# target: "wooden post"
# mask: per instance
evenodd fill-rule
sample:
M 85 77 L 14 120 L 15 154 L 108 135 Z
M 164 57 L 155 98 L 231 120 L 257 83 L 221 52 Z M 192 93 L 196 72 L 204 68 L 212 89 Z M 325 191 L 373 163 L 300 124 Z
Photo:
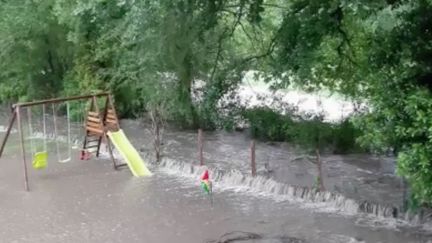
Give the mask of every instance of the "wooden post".
M 203 133 L 202 129 L 198 129 L 198 151 L 200 163 L 200 166 L 203 166 L 204 165 L 203 150 Z
M 322 162 L 320 156 L 319 148 L 316 148 L 316 154 L 318 170 L 318 181 L 319 185 L 318 186 L 320 191 L 324 191 L 325 189 L 323 181 L 322 168 Z
M 402 187 L 403 193 L 402 212 L 406 212 L 408 209 L 408 200 L 409 200 L 408 196 L 408 192 L 407 183 L 405 179 L 406 178 L 401 178 Z
M 117 167 L 113 156 L 111 153 L 111 149 L 110 145 L 108 141 L 108 137 L 106 135 L 106 130 L 107 126 L 106 121 L 109 104 L 109 94 L 106 98 L 105 106 L 104 109 L 103 113 L 103 117 L 101 117 L 101 121 L 104 128 L 104 132 L 105 136 L 104 137 L 106 141 L 108 148 L 109 146 L 109 151 L 111 156 L 113 160 L 114 168 L 115 170 Z M 97 149 L 96 157 L 99 157 L 100 152 L 100 148 L 102 141 L 102 135 L 99 139 Z M 95 96 L 93 98 L 93 102 L 94 102 L 98 113 L 100 117 L 99 108 L 98 110 L 97 100 Z
M 252 140 L 250 146 L 250 150 L 251 166 L 251 173 L 254 178 L 256 175 L 256 162 L 255 157 L 256 159 L 255 154 L 255 140 Z
M 86 129 L 84 139 L 82 150 L 83 151 L 87 150 L 86 149 L 87 144 L 88 140 L 89 132 L 87 129 L 87 125 L 88 121 L 89 111 L 92 111 L 94 103 L 93 105 L 94 100 L 92 98 L 91 101 L 90 106 L 88 110 L 86 109 L 85 108 L 85 112 L 84 127 L 85 131 Z
M 152 130 L 154 138 L 153 139 L 153 145 L 155 152 L 156 162 L 159 163 L 160 161 L 161 154 L 161 149 L 160 130 L 160 119 L 159 114 L 157 108 L 153 109 L 152 107 L 150 110 L 150 115 L 152 122 Z
M 14 108 L 18 106 L 23 107 L 33 106 L 42 104 L 46 104 L 59 103 L 66 101 L 80 100 L 84 99 L 88 99 L 94 97 L 103 97 L 108 96 L 111 94 L 109 93 L 98 93 L 100 94 L 86 95 L 82 96 L 78 96 L 62 98 L 51 99 L 38 101 L 29 102 L 19 103 L 13 105 L 12 108 Z
M 100 153 L 100 149 L 103 137 L 104 137 L 104 134 L 106 134 L 103 117 L 99 116 L 101 115 L 98 105 L 97 101 L 97 97 L 95 96 L 93 96 L 92 99 L 92 104 L 93 104 L 92 108 L 94 108 L 96 113 L 97 113 L 101 123 L 103 134 L 99 137 L 98 142 L 96 154 L 96 157 L 99 157 Z
M 114 169 L 117 170 L 118 168 L 114 155 L 112 150 L 111 143 L 107 134 L 105 133 L 104 132 L 104 137 L 106 141 L 108 149 L 109 154 L 111 159 L 112 160 Z
M 104 126 L 106 126 L 106 122 L 108 110 L 110 105 L 109 96 L 106 97 L 105 105 L 103 113 L 102 122 Z
M 23 163 L 24 174 L 25 186 L 25 190 L 28 191 L 29 191 L 28 178 L 26 160 L 25 151 L 24 140 L 24 136 L 23 136 L 21 120 L 20 113 L 20 106 L 17 106 L 15 112 L 16 112 L 19 135 L 20 136 L 21 148 Z
M 160 162 L 160 148 L 161 144 L 160 139 L 160 130 L 159 123 L 160 122 L 156 121 L 155 128 L 155 144 L 156 160 L 158 162 Z
M 109 105 L 109 109 L 111 109 L 116 119 L 116 123 L 117 122 L 115 127 L 116 131 L 120 129 L 120 125 L 119 120 L 116 109 L 115 108 L 113 98 L 110 93 L 108 96 Z
M 113 98 L 112 98 L 111 94 L 108 94 L 106 102 L 105 112 L 103 122 L 104 123 L 103 125 L 105 126 L 107 115 L 110 109 L 112 109 L 111 110 L 115 117 L 117 122 L 115 129 L 119 131 L 120 127 L 116 110 L 114 104 Z M 117 165 L 113 152 L 112 148 L 112 144 L 109 137 L 106 133 L 108 131 L 105 131 L 105 136 L 107 143 L 110 155 L 113 162 L 114 168 L 117 169 L 121 166 L 126 165 L 128 164 L 123 164 Z
M 16 119 L 16 114 L 17 114 L 15 109 L 13 109 L 12 117 L 11 117 L 8 128 L 6 132 L 5 136 L 1 145 L 0 152 L 0 157 L 2 156 L 5 146 L 11 131 L 14 123 Z

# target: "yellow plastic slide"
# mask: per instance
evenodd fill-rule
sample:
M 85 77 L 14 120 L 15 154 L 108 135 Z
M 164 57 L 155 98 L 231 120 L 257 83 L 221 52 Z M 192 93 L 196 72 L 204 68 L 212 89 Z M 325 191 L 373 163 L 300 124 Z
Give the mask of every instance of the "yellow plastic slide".
M 118 132 L 108 132 L 108 135 L 111 141 L 122 156 L 126 161 L 128 165 L 129 169 L 130 169 L 134 176 L 138 177 L 145 176 L 149 176 L 153 174 L 149 171 L 140 155 L 130 142 L 121 128 Z

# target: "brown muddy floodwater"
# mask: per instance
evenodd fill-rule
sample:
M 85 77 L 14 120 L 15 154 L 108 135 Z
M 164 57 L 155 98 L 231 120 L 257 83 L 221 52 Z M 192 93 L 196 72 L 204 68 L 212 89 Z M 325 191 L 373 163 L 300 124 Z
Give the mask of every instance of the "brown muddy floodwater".
M 394 163 L 392 158 L 381 159 L 363 155 L 339 156 L 329 155 L 323 156 L 326 192 L 318 193 L 306 188 L 312 186 L 316 173 L 315 165 L 298 158 L 302 156 L 287 144 L 257 143 L 258 177 L 249 177 L 248 154 L 249 138 L 243 133 L 214 132 L 205 134 L 205 160 L 210 170 L 214 186 L 213 205 L 205 194 L 200 190 L 198 178 L 204 168 L 197 166 L 196 133 L 192 132 L 170 130 L 165 132 L 162 163 L 155 165 L 152 160 L 150 127 L 140 125 L 138 121 L 124 120 L 121 126 L 134 145 L 143 151 L 143 155 L 150 163 L 154 176 L 147 178 L 134 178 L 126 168 L 115 172 L 106 154 L 97 159 L 82 161 L 78 159 L 78 149 L 72 149 L 72 161 L 58 164 L 55 151 L 55 143 L 49 139 L 49 167 L 39 172 L 29 168 L 30 192 L 23 191 L 22 165 L 16 130 L 12 135 L 0 164 L 0 206 L 1 242 L 152 242 L 157 243 L 174 242 L 185 243 L 228 242 L 285 243 L 304 242 L 319 243 L 378 242 L 405 243 L 409 242 L 432 243 L 432 227 L 427 223 L 419 224 L 416 220 L 388 217 L 392 208 L 378 205 L 401 205 L 403 191 L 399 179 L 394 174 Z M 361 212 L 364 199 L 376 204 L 377 214 Z M 62 156 L 67 156 L 68 144 L 64 142 L 66 131 L 61 131 Z M 79 137 L 79 125 L 74 124 L 72 142 Z M 265 171 L 264 164 L 268 162 L 272 172 Z M 34 141 L 41 143 L 42 135 Z

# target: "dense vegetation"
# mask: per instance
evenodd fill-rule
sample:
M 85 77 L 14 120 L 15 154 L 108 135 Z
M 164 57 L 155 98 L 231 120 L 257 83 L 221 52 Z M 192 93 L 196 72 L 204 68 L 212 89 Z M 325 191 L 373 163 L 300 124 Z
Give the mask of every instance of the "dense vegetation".
M 220 112 L 220 99 L 239 85 L 246 70 L 255 70 L 277 90 L 294 84 L 305 90 L 327 89 L 344 94 L 357 102 L 367 102 L 370 109 L 358 112 L 352 123 L 363 132 L 357 141 L 368 149 L 381 150 L 393 149 L 398 159 L 398 172 L 407 179 L 417 201 L 426 204 L 432 202 L 432 122 L 432 36 L 432 1 L 426 0 L 186 0 L 1 0 L 0 5 L 0 101 L 8 102 L 75 94 L 100 90 L 112 90 L 124 116 L 138 116 L 144 111 L 155 111 L 166 119 L 187 127 L 219 128 L 234 122 L 226 118 L 234 117 L 237 111 L 252 119 L 259 120 L 265 116 L 276 121 L 278 125 L 265 128 L 270 139 L 296 139 L 288 127 L 301 124 L 289 117 L 273 115 L 245 112 L 234 104 L 227 105 L 229 112 Z M 202 98 L 197 101 L 191 93 L 198 79 L 203 86 Z M 348 143 L 358 130 L 352 130 Z
M 315 149 L 312 143 L 319 139 L 313 137 L 319 137 L 321 150 L 329 150 L 333 153 L 341 154 L 353 152 L 364 152 L 364 149 L 360 148 L 355 140 L 360 137 L 361 133 L 348 119 L 335 123 L 327 122 L 323 120 L 323 115 L 311 114 L 304 116 L 294 113 L 290 113 L 283 115 L 278 113 L 267 107 L 258 107 L 258 108 L 246 110 L 243 114 L 244 118 L 249 122 L 250 130 L 253 136 L 263 140 L 278 141 L 284 141 L 300 145 L 310 149 Z

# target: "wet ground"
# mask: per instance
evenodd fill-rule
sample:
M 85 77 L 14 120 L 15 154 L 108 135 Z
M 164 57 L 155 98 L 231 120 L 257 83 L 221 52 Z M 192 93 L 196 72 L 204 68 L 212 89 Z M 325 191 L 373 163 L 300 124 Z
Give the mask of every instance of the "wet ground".
M 30 192 L 24 192 L 22 165 L 17 136 L 14 132 L 3 156 L 0 161 L 0 223 L 3 227 L 0 233 L 1 242 L 175 242 L 183 243 L 206 242 L 332 242 L 338 243 L 357 242 L 432 243 L 432 232 L 421 226 L 411 226 L 389 219 L 382 219 L 328 208 L 326 204 L 286 200 L 281 196 L 271 197 L 262 192 L 276 184 L 269 184 L 264 178 L 271 177 L 277 182 L 311 186 L 316 171 L 314 165 L 301 160 L 293 160 L 299 156 L 286 144 L 271 145 L 263 143 L 257 144 L 257 160 L 263 180 L 254 179 L 249 183 L 240 175 L 226 173 L 215 178 L 213 201 L 212 207 L 209 198 L 200 191 L 197 177 L 200 173 L 196 167 L 182 167 L 181 163 L 196 163 L 196 134 L 192 132 L 181 132 L 172 130 L 166 132 L 164 150 L 164 162 L 159 166 L 151 165 L 155 175 L 149 178 L 134 178 L 126 168 L 119 171 L 113 170 L 111 161 L 102 158 L 85 161 L 77 160 L 78 150 L 72 150 L 73 160 L 64 164 L 56 162 L 55 143 L 48 143 L 50 158 L 47 170 L 36 171 L 29 167 Z M 394 175 L 391 161 L 374 161 L 358 155 L 350 157 L 325 156 L 326 188 L 337 188 L 340 184 L 343 192 L 348 192 L 347 183 L 358 188 L 352 192 L 353 197 L 374 197 L 378 200 L 393 200 L 397 202 L 400 192 L 396 185 L 398 179 Z M 206 135 L 205 154 L 206 162 L 222 171 L 236 170 L 248 174 L 248 138 L 245 134 L 219 132 Z M 148 157 L 151 135 L 148 127 L 143 127 L 136 121 L 122 121 L 122 126 L 136 148 L 144 147 L 144 155 Z M 267 175 L 262 166 L 268 160 L 274 172 Z M 62 157 L 67 156 L 66 144 L 62 143 Z

